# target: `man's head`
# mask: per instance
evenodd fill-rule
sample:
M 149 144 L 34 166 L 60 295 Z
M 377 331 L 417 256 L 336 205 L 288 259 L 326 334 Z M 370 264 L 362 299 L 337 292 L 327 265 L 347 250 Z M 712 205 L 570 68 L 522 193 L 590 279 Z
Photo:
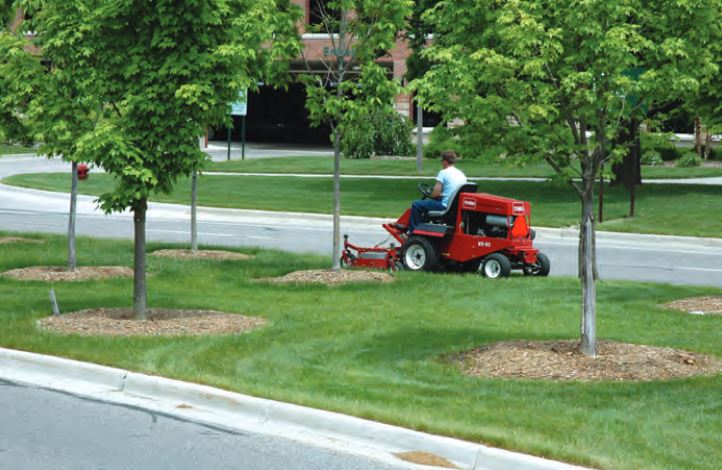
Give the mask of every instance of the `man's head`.
M 450 166 L 454 165 L 457 159 L 457 156 L 455 152 L 451 150 L 446 150 L 441 153 L 442 165 L 444 169 L 448 168 Z

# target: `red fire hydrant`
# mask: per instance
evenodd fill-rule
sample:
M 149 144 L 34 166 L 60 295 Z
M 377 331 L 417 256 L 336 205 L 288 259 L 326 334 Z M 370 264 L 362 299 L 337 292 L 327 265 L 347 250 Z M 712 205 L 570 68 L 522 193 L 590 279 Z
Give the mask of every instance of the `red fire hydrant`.
M 88 178 L 89 169 L 88 165 L 84 164 L 85 163 L 80 163 L 77 168 L 78 176 L 79 180 L 84 180 Z

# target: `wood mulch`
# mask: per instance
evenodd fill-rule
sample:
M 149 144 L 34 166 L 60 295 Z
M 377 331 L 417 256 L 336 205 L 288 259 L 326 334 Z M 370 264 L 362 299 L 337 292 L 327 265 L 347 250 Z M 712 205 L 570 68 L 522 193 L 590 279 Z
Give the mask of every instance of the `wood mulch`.
M 43 330 L 66 334 L 76 334 L 84 336 L 98 335 L 115 336 L 172 336 L 236 334 L 246 332 L 267 324 L 266 320 L 259 317 L 251 317 L 238 314 L 226 313 L 210 310 L 190 310 L 148 309 L 148 320 L 138 320 L 133 317 L 132 309 L 114 308 L 110 309 L 91 309 L 70 313 L 47 317 L 38 322 L 38 326 Z
M 235 252 L 220 250 L 199 250 L 195 252 L 191 250 L 175 249 L 165 249 L 163 250 L 158 250 L 151 253 L 152 256 L 179 259 L 221 260 L 248 260 L 253 258 L 253 256 Z
M 34 267 L 15 269 L 2 273 L 3 276 L 24 281 L 43 281 L 48 282 L 102 280 L 133 277 L 133 271 L 130 267 L 116 266 L 108 266 L 78 267 L 76 271 L 69 271 L 67 267 L 49 266 L 38 266 Z
M 592 359 L 580 353 L 577 341 L 511 341 L 492 344 L 448 357 L 452 361 L 458 363 L 465 374 L 481 377 L 524 379 L 543 379 L 561 381 L 647 381 L 691 377 L 701 375 L 713 375 L 722 371 L 722 360 L 706 355 L 676 349 L 603 341 L 598 341 L 598 356 Z
M 706 296 L 677 300 L 663 305 L 664 307 L 683 311 L 691 314 L 702 315 L 722 315 L 722 296 Z
M 354 270 L 342 270 L 338 271 L 330 270 L 307 270 L 292 272 L 281 277 L 269 278 L 260 278 L 255 281 L 275 284 L 298 283 L 312 283 L 323 284 L 331 286 L 353 282 L 377 282 L 386 283 L 394 281 L 394 277 L 385 272 Z
M 394 455 L 398 458 L 405 461 L 421 465 L 444 468 L 458 469 L 459 468 L 448 460 L 442 457 L 432 453 L 423 451 L 410 451 L 408 452 L 395 453 Z
M 23 243 L 34 244 L 44 244 L 45 242 L 44 240 L 34 239 L 23 237 L 14 237 L 11 236 L 7 237 L 0 237 L 0 245 L 7 244 Z

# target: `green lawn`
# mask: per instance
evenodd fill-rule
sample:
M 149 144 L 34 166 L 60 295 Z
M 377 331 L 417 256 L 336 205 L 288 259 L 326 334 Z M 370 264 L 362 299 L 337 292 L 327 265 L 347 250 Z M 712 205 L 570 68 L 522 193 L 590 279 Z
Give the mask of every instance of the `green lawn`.
M 221 387 L 229 390 L 330 410 L 605 469 L 718 469 L 722 456 L 722 376 L 647 383 L 564 383 L 470 378 L 440 356 L 503 340 L 578 338 L 579 284 L 575 278 L 514 278 L 495 282 L 472 275 L 401 273 L 393 285 L 361 284 L 340 287 L 263 285 L 252 282 L 254 278 L 281 275 L 292 270 L 325 267 L 330 260 L 269 251 L 246 250 L 258 254 L 254 260 L 238 262 L 182 261 L 149 257 L 149 306 L 173 308 L 207 308 L 266 317 L 270 325 L 254 332 L 238 336 L 162 338 L 120 338 L 64 336 L 37 331 L 35 322 L 50 313 L 47 284 L 0 279 L 0 346 L 51 354 Z M 598 329 L 601 339 L 679 348 L 722 356 L 722 317 L 686 315 L 658 307 L 663 302 L 694 295 L 722 294 L 721 290 L 621 282 L 600 282 L 598 294 Z M 62 312 L 99 306 L 130 307 L 133 281 L 125 280 L 54 284 Z M 62 265 L 65 261 L 65 238 L 45 237 L 46 245 L 15 245 L 0 250 L 0 271 L 30 265 Z M 133 264 L 130 242 L 80 239 L 78 249 L 81 265 Z
M 605 188 L 605 223 L 599 225 L 600 230 L 692 236 L 721 237 L 722 231 L 722 186 L 684 185 L 657 185 L 647 184 L 638 190 L 636 206 L 637 215 L 634 219 L 624 218 L 628 211 L 628 195 L 623 188 Z M 332 181 L 329 177 L 307 178 L 283 177 L 203 176 L 199 185 L 199 203 L 205 206 L 282 211 L 298 211 L 318 213 L 330 213 L 332 204 Z M 550 227 L 566 227 L 579 223 L 580 202 L 571 188 L 555 186 L 545 182 L 481 181 L 479 185 L 480 191 L 531 201 L 534 225 Z M 418 197 L 416 179 L 398 180 L 359 179 L 342 179 L 342 212 L 348 215 L 398 217 L 413 199 Z M 63 174 L 32 174 L 12 176 L 2 181 L 9 184 L 64 192 L 68 191 L 67 177 Z M 104 174 L 94 173 L 88 180 L 80 182 L 80 191 L 85 194 L 100 195 L 113 184 L 111 178 Z M 186 180 L 181 180 L 172 194 L 156 196 L 155 201 L 188 204 L 190 199 L 190 183 Z
M 35 154 L 35 149 L 28 147 L 13 145 L 0 144 L 0 156 L 11 154 Z
M 262 173 L 292 173 L 331 174 L 333 170 L 333 161 L 331 157 L 282 157 L 276 158 L 247 160 L 243 161 L 235 160 L 228 162 L 214 162 L 207 166 L 206 171 Z M 490 163 L 480 160 L 462 160 L 457 165 L 469 176 L 492 177 L 548 177 L 554 173 L 547 163 L 530 163 L 524 166 L 509 164 Z M 415 160 L 363 160 L 344 159 L 341 163 L 342 173 L 352 175 L 417 175 Z M 680 178 L 722 176 L 722 168 L 681 168 L 656 166 L 643 168 L 643 178 Z M 436 175 L 440 168 L 439 160 L 425 160 L 423 164 L 423 174 L 429 176 Z

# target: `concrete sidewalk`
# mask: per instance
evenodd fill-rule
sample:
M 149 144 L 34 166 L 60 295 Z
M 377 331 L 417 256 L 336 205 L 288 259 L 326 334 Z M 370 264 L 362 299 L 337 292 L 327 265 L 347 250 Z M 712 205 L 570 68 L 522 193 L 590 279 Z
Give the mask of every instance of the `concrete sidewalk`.
M 451 461 L 459 468 L 475 470 L 580 470 L 580 467 L 470 442 L 420 432 L 336 413 L 234 393 L 210 387 L 50 356 L 0 348 L 0 378 L 13 382 L 33 385 L 108 402 L 133 406 L 187 419 L 192 421 L 232 429 L 280 437 L 346 454 L 361 456 L 377 460 L 399 468 L 420 469 L 434 467 L 411 464 L 397 458 L 394 454 L 417 451 L 427 452 Z

